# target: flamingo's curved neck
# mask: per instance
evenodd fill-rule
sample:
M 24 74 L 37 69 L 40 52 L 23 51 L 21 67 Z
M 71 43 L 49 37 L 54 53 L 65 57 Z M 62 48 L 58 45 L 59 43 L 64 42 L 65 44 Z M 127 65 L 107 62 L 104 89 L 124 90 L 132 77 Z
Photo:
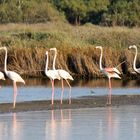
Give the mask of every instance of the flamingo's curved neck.
M 57 70 L 55 68 L 56 59 L 57 55 L 57 51 L 55 49 L 55 53 L 53 61 L 53 70 Z
M 99 63 L 100 70 L 102 70 L 103 69 L 102 64 L 102 59 L 103 51 L 101 47 L 101 51 Z
M 3 49 L 5 50 L 5 57 L 4 70 L 7 75 L 7 49 Z
M 136 65 L 137 53 L 137 48 L 134 49 L 136 50 L 135 55 L 133 65 L 134 70 L 137 71 Z
M 49 60 L 48 54 L 46 54 L 47 56 L 46 60 L 45 73 L 48 71 L 48 60 L 49 62 L 48 58 Z

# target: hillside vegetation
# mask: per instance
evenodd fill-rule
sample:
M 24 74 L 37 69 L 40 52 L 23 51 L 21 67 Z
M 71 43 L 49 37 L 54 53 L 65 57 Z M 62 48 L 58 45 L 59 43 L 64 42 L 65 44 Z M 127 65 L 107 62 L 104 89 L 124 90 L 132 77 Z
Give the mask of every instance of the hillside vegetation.
M 138 0 L 0 0 L 0 23 L 43 23 L 41 22 L 46 23 L 49 21 L 63 21 L 67 22 L 67 21 L 72 24 L 79 24 L 92 23 L 97 25 L 114 26 L 118 25 L 121 26 L 127 26 L 131 27 L 136 26 L 140 26 L 140 1 Z

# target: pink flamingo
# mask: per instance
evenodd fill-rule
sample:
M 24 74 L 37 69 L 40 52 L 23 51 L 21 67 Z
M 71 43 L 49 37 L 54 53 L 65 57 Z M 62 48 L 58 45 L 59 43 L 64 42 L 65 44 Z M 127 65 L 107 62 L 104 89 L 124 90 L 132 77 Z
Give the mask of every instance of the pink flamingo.
M 137 46 L 135 45 L 131 45 L 133 46 L 129 46 L 129 49 L 133 49 L 131 48 L 135 49 L 136 53 L 135 51 L 135 55 L 133 64 L 133 68 L 135 71 L 136 72 L 140 74 L 140 68 L 136 68 L 136 62 L 138 50 L 137 52 Z
M 6 50 L 5 51 L 5 60 L 4 67 L 4 71 L 7 77 L 13 81 L 14 93 L 13 103 L 13 107 L 14 109 L 16 104 L 17 90 L 17 85 L 16 84 L 17 82 L 21 82 L 21 83 L 25 84 L 25 82 L 21 77 L 20 75 L 13 71 L 8 71 L 7 68 L 7 48 L 5 47 L 1 47 L 0 49 Z
M 62 103 L 64 88 L 63 79 L 66 81 L 70 89 L 69 94 L 69 104 L 71 104 L 71 86 L 69 82 L 68 83 L 68 78 L 70 80 L 74 80 L 72 76 L 66 71 L 62 69 L 58 69 L 56 70 L 55 67 L 55 63 L 57 55 L 57 49 L 55 48 L 51 48 L 50 50 L 55 52 L 55 55 L 53 61 L 53 69 L 54 71 L 55 69 L 58 73 L 61 79 L 62 88 L 61 97 L 61 105 Z
M 103 68 L 102 65 L 102 58 L 103 50 L 101 46 L 97 46 L 95 47 L 101 50 L 101 53 L 99 63 L 100 70 L 107 78 L 108 76 L 109 84 L 109 93 L 108 97 L 107 104 L 111 105 L 111 93 L 112 95 L 111 91 L 112 92 L 111 80 L 109 79 L 113 78 L 117 78 L 121 79 L 121 77 L 117 74 L 121 74 L 116 67 L 110 68 Z
M 48 70 L 48 61 L 49 63 L 48 51 L 46 51 L 47 60 L 46 61 L 45 73 L 48 78 L 50 79 L 52 86 L 52 106 L 54 103 L 54 80 L 56 79 L 60 80 L 60 76 L 59 76 L 57 71 L 55 70 Z

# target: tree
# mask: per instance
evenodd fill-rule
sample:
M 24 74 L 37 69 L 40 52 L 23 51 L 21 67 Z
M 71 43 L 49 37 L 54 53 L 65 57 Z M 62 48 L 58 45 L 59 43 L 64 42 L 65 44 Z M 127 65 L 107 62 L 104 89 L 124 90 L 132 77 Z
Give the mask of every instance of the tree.
M 140 25 L 140 12 L 139 14 L 140 8 L 140 1 L 138 0 L 111 0 L 110 3 L 108 10 L 105 14 L 104 12 L 104 17 L 102 22 L 103 22 L 108 25 L 115 26 L 113 25 L 127 26 L 131 26 Z
M 109 5 L 109 0 L 84 0 L 87 7 L 87 11 L 86 20 L 85 22 L 91 22 L 95 24 L 100 24 L 103 13 L 107 11 L 108 10 L 107 6 Z
M 78 25 L 76 24 L 81 24 L 81 20 L 86 16 L 86 10 L 87 8 L 83 0 L 64 0 L 56 1 L 58 0 L 53 0 L 53 2 L 58 9 L 60 11 L 64 11 L 65 14 L 67 19 L 68 19 L 69 22 Z

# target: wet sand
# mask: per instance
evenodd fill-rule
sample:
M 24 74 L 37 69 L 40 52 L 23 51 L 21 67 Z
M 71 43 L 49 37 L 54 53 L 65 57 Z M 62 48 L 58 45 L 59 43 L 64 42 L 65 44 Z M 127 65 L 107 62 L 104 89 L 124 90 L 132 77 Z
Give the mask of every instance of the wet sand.
M 12 107 L 13 104 L 11 103 L 6 103 L 0 104 L 0 113 L 20 112 L 27 111 L 36 111 L 43 110 L 60 109 L 67 109 L 84 108 L 102 107 L 104 107 L 109 106 L 105 103 L 107 103 L 107 96 L 84 96 L 76 99 L 72 99 L 72 104 L 70 105 L 68 104 L 68 100 L 63 100 L 63 104 L 61 106 L 59 100 L 55 100 L 54 103 L 53 108 L 50 100 L 46 101 L 39 101 L 21 102 L 16 104 L 16 108 L 14 110 Z M 119 107 L 121 105 L 140 105 L 140 95 L 121 95 L 119 96 L 112 96 L 112 105 L 110 106 L 115 106 Z

